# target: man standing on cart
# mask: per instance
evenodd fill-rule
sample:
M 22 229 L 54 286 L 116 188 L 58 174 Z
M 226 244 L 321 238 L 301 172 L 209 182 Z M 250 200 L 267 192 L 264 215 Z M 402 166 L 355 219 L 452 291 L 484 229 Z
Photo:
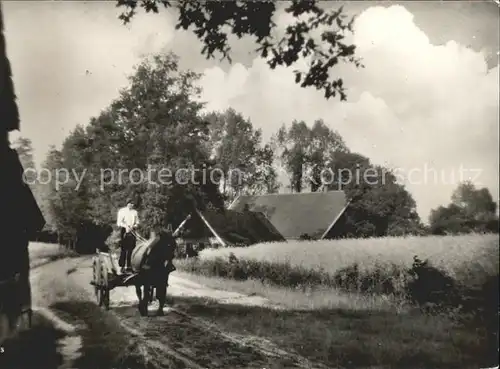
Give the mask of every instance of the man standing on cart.
M 132 270 L 131 265 L 131 258 L 132 252 L 136 245 L 136 238 L 134 230 L 138 227 L 139 223 L 138 212 L 134 208 L 134 201 L 128 198 L 126 207 L 119 209 L 117 217 L 117 224 L 120 229 L 120 248 L 121 250 L 119 260 L 119 265 L 122 273 Z

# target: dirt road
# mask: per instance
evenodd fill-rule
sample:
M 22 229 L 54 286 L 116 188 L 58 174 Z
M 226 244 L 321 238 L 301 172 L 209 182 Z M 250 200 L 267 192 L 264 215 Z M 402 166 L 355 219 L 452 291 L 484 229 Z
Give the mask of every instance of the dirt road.
M 175 299 L 181 297 L 216 299 L 219 303 L 244 305 L 251 306 L 262 306 L 279 308 L 263 297 L 257 296 L 249 296 L 234 292 L 218 290 L 211 288 L 202 285 L 176 276 L 175 272 L 170 275 L 168 293 L 170 299 Z M 131 306 L 137 304 L 137 298 L 134 287 L 120 287 L 111 291 L 110 304 L 111 309 L 122 306 Z M 92 277 L 91 261 L 86 259 L 71 275 L 74 281 L 85 288 L 89 294 L 93 294 L 93 287 L 89 283 Z M 151 306 L 149 310 L 154 310 L 155 306 Z
M 232 292 L 216 290 L 180 278 L 172 274 L 168 290 L 170 303 L 164 316 L 155 316 L 156 305 L 150 306 L 150 317 L 140 317 L 137 308 L 137 298 L 133 287 L 119 287 L 111 292 L 110 310 L 106 311 L 96 306 L 93 288 L 90 284 L 92 272 L 90 258 L 62 259 L 39 267 L 32 273 L 33 299 L 35 304 L 52 312 L 64 321 L 67 333 L 65 351 L 67 367 L 80 368 L 96 368 L 96 363 L 100 363 L 99 368 L 217 368 L 322 368 L 318 365 L 313 365 L 305 359 L 284 351 L 270 343 L 250 337 L 236 337 L 220 330 L 202 319 L 184 313 L 182 308 L 193 299 L 216 299 L 220 304 L 260 305 L 271 306 L 270 302 L 258 296 L 247 296 Z M 66 271 L 74 269 L 71 274 Z

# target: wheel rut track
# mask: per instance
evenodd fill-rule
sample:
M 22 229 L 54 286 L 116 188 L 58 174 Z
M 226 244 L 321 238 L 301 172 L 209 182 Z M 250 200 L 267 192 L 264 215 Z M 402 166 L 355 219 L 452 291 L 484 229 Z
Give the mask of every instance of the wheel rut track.
M 172 357 L 182 362 L 187 365 L 187 367 L 194 369 L 204 369 L 206 368 L 196 363 L 193 358 L 179 352 L 170 345 L 160 341 L 149 338 L 146 334 L 141 331 L 137 329 L 130 323 L 121 322 L 122 325 L 131 335 L 144 340 L 144 344 L 151 347 L 155 349 L 161 350 L 167 353 L 167 355 Z
M 170 308 L 168 314 L 171 319 L 174 315 L 181 321 L 204 332 L 208 335 L 211 335 L 219 341 L 228 343 L 234 347 L 241 347 L 246 348 L 249 356 L 256 356 L 257 365 L 251 365 L 255 362 L 242 359 L 238 366 L 248 368 L 258 368 L 269 367 L 269 363 L 284 363 L 275 367 L 319 369 L 326 369 L 329 367 L 317 363 L 313 363 L 307 359 L 297 354 L 280 349 L 271 342 L 264 340 L 259 337 L 251 337 L 229 334 L 220 330 L 218 326 L 197 317 L 191 315 L 177 308 Z M 209 363 L 205 360 L 201 363 L 193 349 L 182 345 L 178 348 L 180 342 L 170 343 L 166 343 L 164 339 L 158 338 L 158 334 L 152 333 L 148 333 L 148 327 L 141 327 L 141 321 L 133 318 L 123 319 L 120 313 L 114 313 L 121 318 L 121 323 L 126 330 L 131 334 L 143 340 L 144 344 L 148 345 L 153 348 L 166 352 L 170 355 L 183 362 L 190 368 L 225 368 L 236 365 L 233 360 L 232 364 L 216 363 L 216 358 L 212 356 L 213 362 Z M 168 330 L 164 333 L 168 335 Z M 244 366 L 239 366 L 245 362 Z

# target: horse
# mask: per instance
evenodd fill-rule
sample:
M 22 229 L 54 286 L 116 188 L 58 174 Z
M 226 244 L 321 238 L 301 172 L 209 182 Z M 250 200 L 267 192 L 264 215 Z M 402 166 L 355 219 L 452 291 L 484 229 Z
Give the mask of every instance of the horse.
M 166 302 L 166 290 L 168 286 L 168 282 L 169 274 L 176 269 L 172 263 L 177 245 L 176 240 L 169 231 L 161 231 L 158 235 L 136 247 L 132 255 L 132 266 L 136 274 L 134 281 L 137 296 L 139 301 L 138 306 L 139 311 L 142 316 L 147 316 L 147 306 L 153 299 L 153 291 L 155 291 L 159 304 L 157 315 L 161 316 Z

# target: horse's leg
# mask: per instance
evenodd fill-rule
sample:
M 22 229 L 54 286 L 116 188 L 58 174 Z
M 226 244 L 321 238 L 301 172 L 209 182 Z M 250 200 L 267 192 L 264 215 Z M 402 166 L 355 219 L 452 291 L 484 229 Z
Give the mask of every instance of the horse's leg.
M 159 301 L 159 305 L 157 311 L 157 315 L 160 316 L 164 315 L 164 311 L 163 311 L 165 303 L 166 297 L 166 292 L 165 294 L 166 288 L 166 286 L 158 286 L 157 291 L 157 297 Z
M 149 290 L 149 303 L 152 303 L 154 298 L 154 289 L 155 289 L 154 285 L 152 285 Z
M 143 288 L 143 297 L 140 303 L 140 309 L 141 315 L 146 316 L 147 316 L 147 311 L 150 299 L 150 294 L 151 286 L 149 281 L 144 281 Z
M 141 301 L 142 297 L 141 285 L 140 284 L 136 284 L 135 286 L 136 294 L 138 298 L 139 302 Z
M 140 281 L 137 281 L 136 286 L 135 284 L 136 292 L 137 296 L 139 300 L 138 308 L 141 315 L 142 316 L 147 316 L 148 296 L 147 291 L 149 287 L 148 288 L 147 280 L 146 282 L 144 276 L 141 276 Z
M 163 310 L 166 302 L 166 295 L 167 287 L 168 285 L 167 280 L 160 280 L 157 282 L 156 289 L 156 294 L 158 301 L 159 299 L 159 304 L 157 312 L 157 315 L 161 315 L 160 316 L 164 314 Z

